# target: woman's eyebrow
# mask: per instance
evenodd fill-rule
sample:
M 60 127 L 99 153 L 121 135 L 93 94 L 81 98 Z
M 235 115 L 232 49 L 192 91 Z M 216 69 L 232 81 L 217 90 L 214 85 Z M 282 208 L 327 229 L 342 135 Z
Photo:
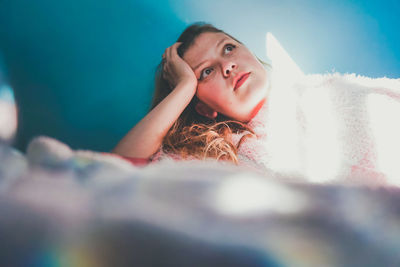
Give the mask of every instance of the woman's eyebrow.
M 229 38 L 227 37 L 225 37 L 219 41 L 216 46 L 217 49 L 222 43 L 223 43 L 227 40 L 229 40 Z M 192 69 L 194 70 L 195 72 L 200 66 L 204 64 L 205 61 L 204 61 L 200 63 Z

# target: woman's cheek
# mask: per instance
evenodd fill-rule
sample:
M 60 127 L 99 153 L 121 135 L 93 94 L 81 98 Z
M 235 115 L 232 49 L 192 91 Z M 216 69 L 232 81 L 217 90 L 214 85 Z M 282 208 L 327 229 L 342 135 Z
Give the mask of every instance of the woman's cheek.
M 208 86 L 203 83 L 200 85 L 198 85 L 196 95 L 202 102 L 203 100 L 203 102 L 208 100 L 210 94 L 209 93 Z
M 200 96 L 201 95 L 203 97 L 209 97 L 211 95 L 212 89 L 212 85 L 208 82 L 202 82 L 201 85 L 198 86 L 198 91 Z

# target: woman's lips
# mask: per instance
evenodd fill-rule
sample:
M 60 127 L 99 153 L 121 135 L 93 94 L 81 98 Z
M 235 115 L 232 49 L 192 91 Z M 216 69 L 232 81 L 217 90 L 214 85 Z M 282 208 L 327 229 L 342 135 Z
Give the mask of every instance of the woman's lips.
M 250 74 L 250 73 L 251 72 L 247 73 L 242 76 L 239 79 L 236 84 L 234 88 L 235 91 L 237 89 L 246 81 Z

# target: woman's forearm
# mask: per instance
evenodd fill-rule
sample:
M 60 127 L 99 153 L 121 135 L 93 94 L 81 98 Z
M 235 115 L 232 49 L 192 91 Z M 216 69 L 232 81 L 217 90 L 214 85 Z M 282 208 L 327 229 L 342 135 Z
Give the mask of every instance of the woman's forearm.
M 196 84 L 191 83 L 179 83 L 174 90 L 155 107 L 140 121 L 129 131 L 117 145 L 112 152 L 122 156 L 144 158 L 148 158 L 154 154 L 160 148 L 163 139 L 173 124 L 175 122 L 194 96 L 196 88 Z

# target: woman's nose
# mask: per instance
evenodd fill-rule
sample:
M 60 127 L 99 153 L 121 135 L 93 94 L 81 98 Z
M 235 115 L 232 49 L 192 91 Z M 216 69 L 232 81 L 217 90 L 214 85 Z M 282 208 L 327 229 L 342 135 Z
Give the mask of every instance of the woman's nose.
M 224 76 L 228 76 L 232 74 L 230 73 L 236 68 L 236 64 L 235 64 L 231 62 L 227 62 L 224 67 L 223 74 L 224 72 Z

